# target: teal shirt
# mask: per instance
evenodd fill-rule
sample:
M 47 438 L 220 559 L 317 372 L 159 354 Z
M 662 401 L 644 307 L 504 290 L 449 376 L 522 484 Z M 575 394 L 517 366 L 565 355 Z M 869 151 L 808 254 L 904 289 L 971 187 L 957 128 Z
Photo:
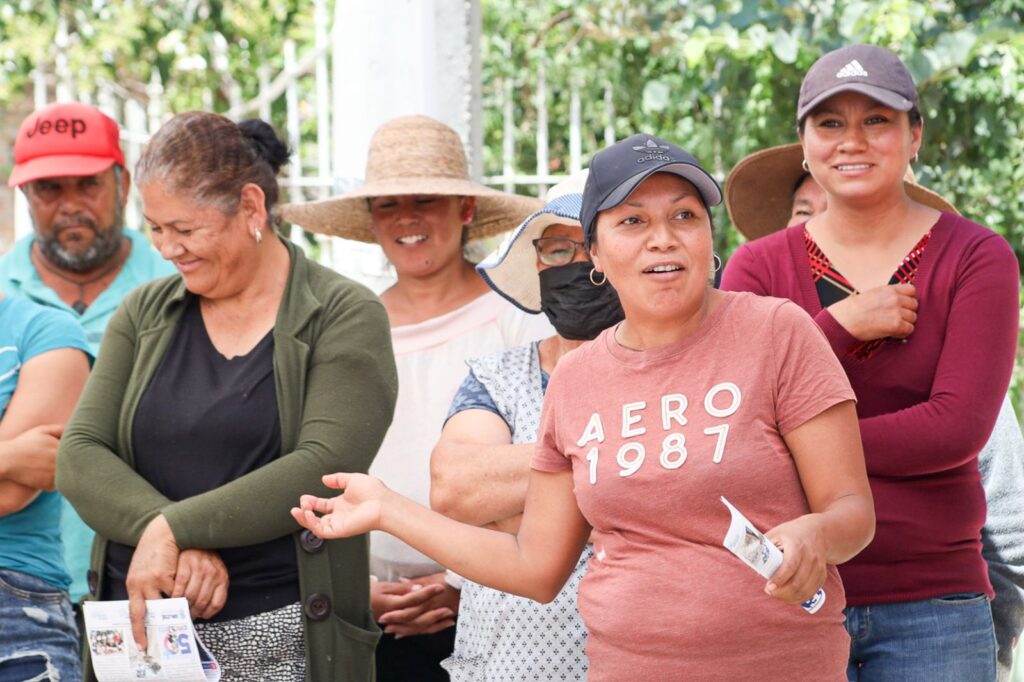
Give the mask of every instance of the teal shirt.
M 93 356 L 98 355 L 100 343 L 106 326 L 124 296 L 141 284 L 176 273 L 176 268 L 153 249 L 146 237 L 136 230 L 125 230 L 125 236 L 133 243 L 130 255 L 115 279 L 80 316 L 43 282 L 31 259 L 31 251 L 34 235 L 19 239 L 10 252 L 0 259 L 0 291 L 7 295 L 25 297 L 43 305 L 65 311 L 77 319 L 84 329 Z M 88 592 L 86 577 L 89 561 L 93 532 L 80 518 L 72 507 L 64 500 L 60 526 L 67 566 L 72 579 L 70 593 L 73 600 L 77 601 Z
M 21 368 L 35 357 L 54 350 L 71 348 L 89 352 L 85 336 L 81 328 L 71 316 L 16 297 L 0 298 L 0 420 L 5 413 L 8 404 L 18 385 Z M 20 572 L 44 581 L 59 589 L 67 589 L 70 583 L 65 568 L 58 528 L 61 516 L 61 497 L 55 492 L 43 491 L 22 509 L 0 517 L 0 568 Z

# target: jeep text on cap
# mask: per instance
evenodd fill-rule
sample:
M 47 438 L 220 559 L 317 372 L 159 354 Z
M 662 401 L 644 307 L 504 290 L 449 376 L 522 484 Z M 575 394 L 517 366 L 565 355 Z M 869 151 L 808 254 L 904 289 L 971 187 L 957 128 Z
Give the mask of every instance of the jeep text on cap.
M 51 119 L 41 116 L 36 118 L 35 127 L 27 132 L 26 136 L 31 139 L 37 135 L 47 135 L 52 133 L 56 135 L 70 134 L 72 139 L 85 134 L 87 129 L 87 125 L 85 119 L 81 118 L 61 118 Z

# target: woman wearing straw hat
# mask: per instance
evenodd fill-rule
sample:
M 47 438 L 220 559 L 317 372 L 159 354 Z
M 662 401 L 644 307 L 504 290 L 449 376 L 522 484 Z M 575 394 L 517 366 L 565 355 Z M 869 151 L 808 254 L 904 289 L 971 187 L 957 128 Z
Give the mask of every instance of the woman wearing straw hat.
M 493 289 L 529 314 L 545 313 L 558 334 L 537 342 L 469 361 L 470 371 L 454 399 L 441 438 L 432 455 L 431 505 L 438 512 L 463 522 L 517 532 L 526 497 L 530 458 L 535 446 L 544 394 L 550 373 L 564 355 L 623 318 L 615 290 L 599 277 L 592 278 L 593 267 L 583 247 L 579 214 L 586 170 L 549 190 L 546 207 L 529 217 L 478 269 Z M 455 682 L 485 681 L 585 680 L 587 675 L 586 630 L 576 608 L 577 589 L 593 552 L 588 544 L 562 591 L 547 605 L 466 581 L 462 588 L 454 654 L 444 664 Z
M 987 506 L 986 520 L 981 532 L 983 553 L 995 594 L 991 605 L 999 651 L 1000 678 L 1008 676 L 1013 657 L 1014 644 L 1024 625 L 1024 544 L 1020 537 L 1020 519 L 1024 518 L 1024 437 L 1008 394 L 1003 401 L 992 433 L 978 457 Z M 733 225 L 750 241 L 793 225 L 801 225 L 827 208 L 827 197 L 818 183 L 802 167 L 803 151 L 799 142 L 758 151 L 741 160 L 732 170 L 726 183 L 725 200 Z M 943 212 L 957 214 L 957 210 L 939 195 L 916 184 L 909 165 L 903 188 L 915 201 Z M 734 271 L 727 267 L 725 286 L 731 285 Z M 792 193 L 792 207 L 787 206 L 785 198 Z
M 581 207 L 581 222 L 594 268 L 616 287 L 625 319 L 560 359 L 547 389 L 521 526 L 515 536 L 457 522 L 414 504 L 368 476 L 336 473 L 324 482 L 345 492 L 335 498 L 302 497 L 294 518 L 321 536 L 338 538 L 378 528 L 397 534 L 471 580 L 541 601 L 553 599 L 573 570 L 589 537 L 595 549 L 579 589 L 579 609 L 588 629 L 589 680 L 839 680 L 844 678 L 850 639 L 842 626 L 843 589 L 834 566 L 855 554 L 872 538 L 873 514 L 849 383 L 811 318 L 792 302 L 715 290 L 708 284 L 714 261 L 710 207 L 722 200 L 718 185 L 689 153 L 656 137 L 637 134 L 603 150 L 593 157 Z M 732 518 L 722 498 L 734 504 L 784 552 L 781 565 L 767 581 L 722 545 Z M 823 588 L 827 596 L 813 615 L 799 606 Z
M 407 116 L 388 121 L 374 133 L 368 154 L 365 183 L 355 191 L 324 201 L 283 207 L 283 218 L 313 231 L 379 244 L 394 267 L 398 281 L 380 296 L 389 314 L 400 386 L 395 419 L 370 470 L 396 489 L 426 505 L 430 483 L 429 456 L 441 430 L 451 399 L 465 374 L 465 360 L 549 336 L 551 327 L 542 319 L 524 314 L 491 291 L 463 254 L 463 244 L 509 230 L 542 205 L 540 201 L 496 191 L 469 180 L 464 146 L 451 128 L 426 116 Z M 448 679 L 438 663 L 451 653 L 454 635 L 452 626 L 458 603 L 458 591 L 448 582 L 441 566 L 392 537 L 375 533 L 371 540 L 372 597 L 374 613 L 386 631 L 377 653 L 379 681 Z
M 906 168 L 921 147 L 923 128 L 916 89 L 906 66 L 892 53 L 876 46 L 853 45 L 825 55 L 808 71 L 801 87 L 797 114 L 805 167 L 827 193 L 827 209 L 806 223 L 746 244 L 735 253 L 723 278 L 723 287 L 790 298 L 814 315 L 847 373 L 857 395 L 861 431 L 879 525 L 874 543 L 841 569 L 848 596 L 847 627 L 853 639 L 847 675 L 857 680 L 991 680 L 996 675 L 996 647 L 989 599 L 993 595 L 979 538 L 987 511 L 976 457 L 991 433 L 1008 385 L 1015 355 L 1018 318 L 1018 264 L 1007 242 L 998 235 L 953 213 L 940 211 L 914 198 L 904 183 Z
M 804 153 L 800 143 L 792 143 L 757 151 L 744 158 L 732 169 L 726 182 L 725 203 L 730 219 L 735 227 L 749 242 L 787 227 L 803 223 L 818 213 L 824 212 L 827 206 L 827 195 L 811 174 L 803 169 Z M 917 183 L 912 168 L 908 165 L 903 180 L 904 192 L 914 201 L 939 211 L 960 215 L 955 207 L 938 194 Z

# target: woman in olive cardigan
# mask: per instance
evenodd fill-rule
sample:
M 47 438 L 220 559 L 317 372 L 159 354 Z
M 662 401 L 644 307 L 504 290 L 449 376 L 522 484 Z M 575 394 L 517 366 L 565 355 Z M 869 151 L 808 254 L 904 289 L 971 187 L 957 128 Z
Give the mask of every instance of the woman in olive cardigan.
M 102 350 L 83 397 L 62 440 L 58 456 L 58 487 L 97 533 L 90 584 L 93 598 L 111 597 L 110 583 L 121 579 L 132 601 L 136 640 L 140 640 L 144 598 L 185 594 L 196 618 L 210 618 L 225 604 L 222 595 L 184 585 L 188 571 L 203 572 L 226 591 L 229 606 L 235 584 L 212 568 L 223 554 L 292 537 L 299 603 L 289 605 L 300 618 L 306 670 L 295 670 L 297 680 L 373 680 L 373 651 L 379 634 L 369 610 L 367 538 L 324 542 L 299 529 L 287 512 L 298 495 L 329 472 L 343 468 L 366 471 L 391 420 L 397 386 L 386 313 L 376 297 L 366 289 L 306 259 L 301 251 L 266 228 L 267 217 L 251 199 L 259 183 L 245 183 L 235 213 L 195 206 L 196 224 L 179 220 L 181 201 L 197 203 L 151 169 L 147 175 L 159 179 L 141 187 L 156 246 L 179 267 L 183 275 L 148 284 L 128 295 L 109 325 Z M 135 421 L 150 386 L 172 360 L 191 306 L 200 316 L 214 344 L 230 363 L 256 353 L 263 343 L 272 344 L 273 390 L 279 424 L 280 450 L 272 460 L 229 481 L 188 497 L 176 499 L 160 492 L 161 481 L 149 481 L 137 471 L 139 442 L 157 451 L 167 443 L 149 443 Z M 233 336 L 217 335 L 217 304 L 236 300 L 222 291 L 225 277 L 246 262 L 258 269 L 256 289 L 281 285 L 276 313 L 254 306 Z M 186 115 L 167 136 L 197 137 L 196 129 L 220 140 L 228 134 L 221 127 L 235 124 L 210 114 Z M 137 547 L 126 576 L 110 576 L 111 558 L 117 546 Z M 243 660 L 235 672 L 222 660 L 226 680 L 251 678 L 260 672 Z M 171 422 L 190 406 L 164 399 L 161 408 Z M 250 351 L 251 339 L 260 340 L 259 320 L 270 314 L 272 328 Z M 236 221 L 244 243 L 225 242 Z M 178 446 L 185 462 L 190 444 L 187 434 Z M 159 152 L 160 132 L 146 154 Z M 236 250 L 254 249 L 250 262 Z M 178 146 L 174 156 L 187 160 L 189 154 Z M 241 647 L 260 647 L 258 642 L 236 642 Z M 208 140 L 194 146 L 199 150 L 217 142 Z M 223 345 L 242 344 L 224 353 Z M 222 215 L 226 224 L 212 225 Z M 213 161 L 223 167 L 223 155 Z M 258 155 L 267 150 L 254 144 Z

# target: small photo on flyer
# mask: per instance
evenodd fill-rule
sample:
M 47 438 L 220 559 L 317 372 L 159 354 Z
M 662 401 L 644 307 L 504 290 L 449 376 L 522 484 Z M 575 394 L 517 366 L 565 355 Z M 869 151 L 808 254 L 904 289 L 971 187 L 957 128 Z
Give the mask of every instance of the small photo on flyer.
M 118 628 L 112 628 L 110 629 L 94 630 L 89 633 L 89 643 L 91 652 L 95 656 L 120 655 L 124 655 L 126 650 L 125 645 L 125 635 L 122 629 Z

